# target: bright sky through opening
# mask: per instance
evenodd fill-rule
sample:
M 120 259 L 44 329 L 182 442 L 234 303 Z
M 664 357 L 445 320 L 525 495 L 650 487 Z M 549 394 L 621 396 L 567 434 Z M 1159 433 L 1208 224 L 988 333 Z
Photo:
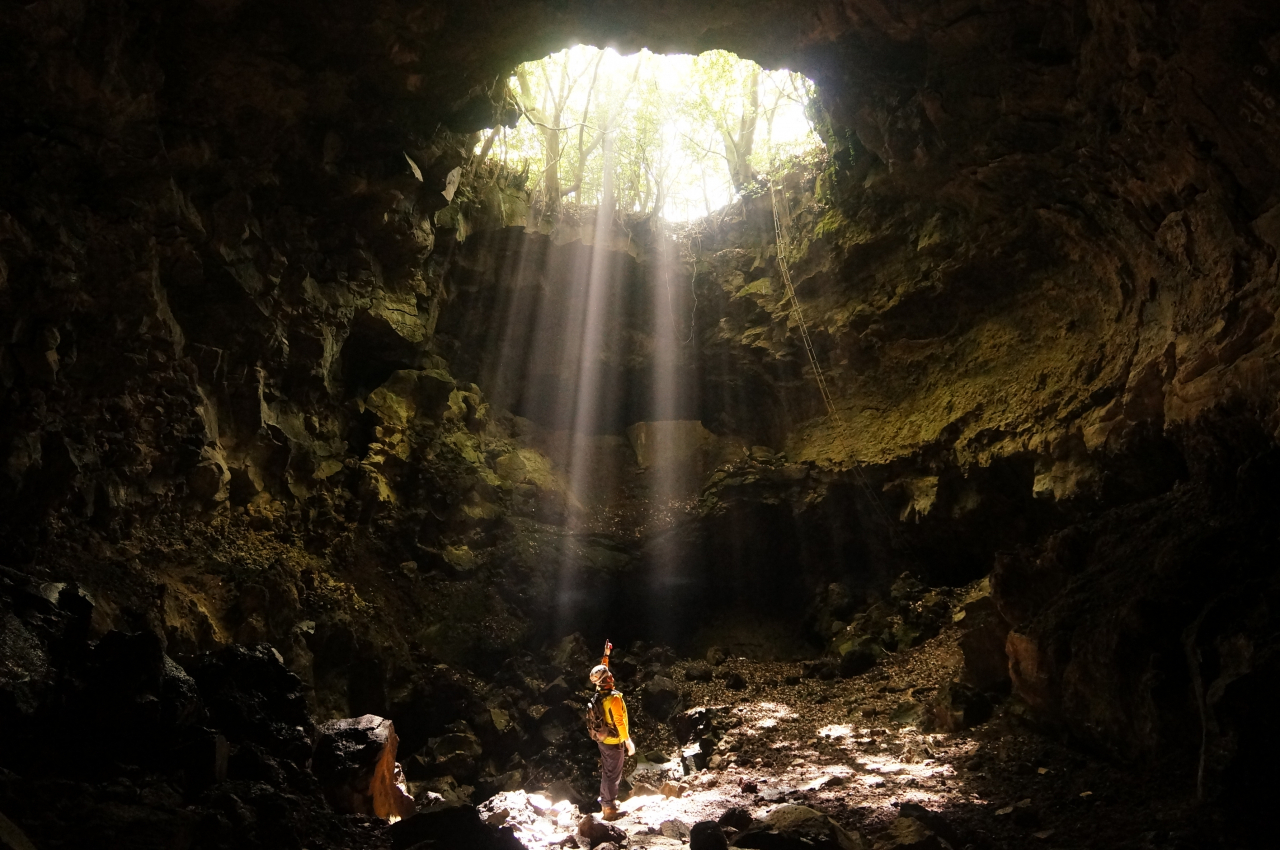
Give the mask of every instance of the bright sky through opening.
M 765 177 L 776 162 L 818 151 L 822 145 L 805 113 L 814 92 L 812 82 L 787 70 L 768 71 L 724 51 L 711 51 L 698 56 L 639 53 L 623 57 L 613 50 L 580 45 L 520 67 L 510 81 L 510 91 L 522 115 L 516 128 L 483 133 L 477 151 L 525 175 L 535 208 L 546 214 L 564 206 L 597 206 L 610 184 L 619 212 L 643 215 L 656 210 L 669 222 L 687 221 L 705 216 L 733 201 L 757 177 Z M 613 180 L 603 179 L 607 163 Z

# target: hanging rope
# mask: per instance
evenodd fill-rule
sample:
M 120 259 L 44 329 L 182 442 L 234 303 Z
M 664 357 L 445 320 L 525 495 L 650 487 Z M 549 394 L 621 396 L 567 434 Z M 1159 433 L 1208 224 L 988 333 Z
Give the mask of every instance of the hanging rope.
M 689 243 L 691 273 L 690 271 L 690 288 L 692 303 L 690 318 L 689 335 L 685 342 L 687 344 L 692 342 L 696 327 L 696 315 L 698 304 L 698 299 L 696 289 L 697 257 L 701 244 L 701 237 L 696 235 Z M 698 248 L 694 247 L 694 238 L 698 240 Z
M 668 237 L 661 219 L 658 219 L 657 232 L 659 248 L 658 255 L 658 263 L 661 270 L 667 293 L 668 307 L 673 331 L 679 336 L 680 330 L 674 313 L 674 298 L 670 278 L 670 268 L 678 252 L 678 241 L 671 239 L 671 247 L 665 247 L 667 254 L 663 253 Z M 695 331 L 698 301 L 695 287 L 696 277 L 696 253 L 691 239 L 689 245 L 692 269 L 690 284 L 692 303 L 688 338 L 683 341 L 687 344 L 692 341 Z
M 785 222 L 781 214 L 778 193 L 771 177 L 769 185 L 776 238 L 777 263 L 784 287 L 784 295 L 790 303 L 790 311 L 798 330 L 821 396 L 828 414 L 836 423 L 840 431 L 845 431 L 846 424 L 836 407 L 810 335 L 792 280 L 787 257 L 790 252 L 791 246 Z M 851 457 L 856 480 L 863 488 L 892 536 L 893 524 L 891 518 L 866 477 L 858 460 Z
M 790 250 L 790 243 L 780 213 L 777 192 L 772 179 L 770 179 L 770 192 L 776 237 L 777 261 L 784 286 L 784 292 L 791 305 L 791 312 L 797 326 L 823 401 L 829 414 L 842 424 L 842 420 L 836 408 L 818 359 L 791 278 L 787 256 Z

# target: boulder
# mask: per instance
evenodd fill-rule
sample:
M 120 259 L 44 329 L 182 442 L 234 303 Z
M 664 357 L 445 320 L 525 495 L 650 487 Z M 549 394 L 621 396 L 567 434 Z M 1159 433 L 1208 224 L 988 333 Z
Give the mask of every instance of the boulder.
M 928 716 L 928 708 L 914 699 L 907 699 L 900 702 L 890 713 L 889 719 L 892 723 L 910 726 L 920 726 Z
M 893 635 L 896 648 L 900 650 L 916 647 L 939 634 L 941 627 L 940 622 L 932 619 L 905 619 L 894 631 Z
M 912 817 L 900 816 L 891 825 L 888 831 L 876 845 L 877 850 L 901 849 L 902 850 L 952 850 L 952 845 L 943 839 L 920 821 Z
M 681 746 L 711 738 L 718 740 L 718 728 L 726 722 L 723 718 L 720 709 L 715 707 L 700 706 L 683 712 L 670 718 L 670 724 Z
M 684 678 L 688 681 L 693 681 L 708 682 L 712 681 L 714 674 L 713 668 L 708 664 L 704 662 L 695 662 L 686 667 L 684 673 Z
M 414 801 L 398 783 L 399 766 L 396 762 L 397 739 L 392 721 L 373 715 L 365 715 L 355 718 L 331 721 L 320 726 L 313 764 L 313 771 L 321 783 L 326 800 L 335 809 L 344 813 L 372 815 L 388 819 L 406 818 L 415 812 Z
M 539 695 L 539 700 L 542 704 L 551 705 L 562 702 L 570 697 L 572 693 L 563 676 L 555 679 L 543 687 Z
M 463 779 L 473 779 L 477 773 L 478 762 L 483 750 L 482 745 L 478 738 L 464 722 L 452 723 L 450 731 L 442 736 L 429 739 L 428 744 L 434 758 L 434 771 L 438 774 L 446 774 Z
M 866 850 L 871 846 L 859 833 L 847 831 L 828 816 L 808 807 L 796 805 L 783 805 L 773 810 L 763 822 L 752 826 L 735 839 L 734 847 L 761 850 Z
M 722 827 L 714 821 L 705 821 L 695 824 L 689 831 L 689 850 L 728 850 L 728 842 Z
M 941 731 L 954 732 L 985 722 L 992 714 L 992 704 L 985 694 L 970 686 L 959 682 L 951 682 L 942 688 L 929 708 L 928 716 L 933 727 Z
M 877 662 L 877 655 L 868 648 L 858 647 L 843 654 L 839 662 L 839 673 L 842 678 L 851 678 L 862 674 L 873 668 Z
M 958 848 L 964 846 L 965 842 L 942 814 L 932 811 L 917 803 L 904 802 L 899 805 L 899 817 L 914 819 L 939 836 L 945 842 L 953 847 Z
M 839 664 L 831 659 L 820 659 L 813 661 L 804 661 L 801 666 L 801 677 L 808 679 L 816 679 L 828 681 L 838 678 L 840 674 Z
M 595 664 L 599 661 L 598 656 L 592 654 L 581 634 L 575 633 L 561 639 L 552 650 L 551 654 L 553 663 L 558 667 L 573 670 L 581 670 L 584 674 Z
M 963 630 L 958 643 L 964 657 L 964 681 L 983 691 L 1006 691 L 1010 684 L 1009 663 L 1006 647 L 1009 625 L 1002 616 L 988 591 L 967 602 L 957 616 L 957 624 Z
M 659 833 L 665 837 L 677 840 L 682 843 L 686 843 L 690 840 L 691 832 L 690 827 L 685 823 L 678 819 L 669 819 L 661 823 L 659 827 Z
M 595 848 L 606 843 L 621 845 L 627 841 L 627 833 L 618 826 L 589 815 L 581 819 L 578 825 L 578 834 L 588 839 L 591 847 Z
M 78 729 L 81 734 L 68 739 L 83 742 L 75 757 L 79 767 L 90 773 L 118 762 L 146 766 L 160 766 L 180 755 L 208 716 L 195 682 L 164 653 L 160 638 L 150 631 L 131 634 L 114 631 L 107 633 L 88 654 L 88 661 L 78 680 L 71 682 L 58 724 L 64 729 Z
M 748 809 L 736 806 L 727 810 L 718 818 L 717 823 L 722 827 L 730 828 L 740 832 L 744 831 L 751 827 L 754 819 Z
M 483 822 L 476 808 L 469 805 L 444 805 L 414 815 L 394 824 L 387 830 L 393 850 L 402 850 L 420 845 L 429 848 L 465 848 L 469 850 L 524 850 L 510 828 L 494 826 Z
M 924 596 L 926 588 L 918 579 L 907 572 L 903 572 L 895 581 L 891 587 L 890 594 L 893 600 L 899 604 L 917 601 Z
M 666 721 L 677 711 L 681 703 L 681 696 L 675 681 L 663 676 L 659 676 L 646 683 L 643 687 L 641 695 L 641 703 L 646 713 L 659 720 Z
M 285 758 L 299 766 L 304 766 L 311 757 L 313 725 L 309 714 L 301 680 L 285 666 L 282 656 L 269 644 L 261 643 L 255 646 L 233 645 L 199 658 L 190 670 L 208 709 L 213 725 L 225 733 L 232 743 L 244 740 L 258 744 L 273 756 Z

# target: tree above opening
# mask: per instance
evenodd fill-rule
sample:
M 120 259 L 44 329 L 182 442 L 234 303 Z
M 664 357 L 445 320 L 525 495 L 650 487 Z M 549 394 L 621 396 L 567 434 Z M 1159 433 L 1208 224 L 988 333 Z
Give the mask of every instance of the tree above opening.
M 498 127 L 484 134 L 477 155 L 502 162 L 510 170 L 526 172 L 534 206 L 542 213 L 554 213 L 567 205 L 613 207 L 624 213 L 646 215 L 653 212 L 670 221 L 685 221 L 712 213 L 752 187 L 780 161 L 822 147 L 809 118 L 814 92 L 812 81 L 788 70 L 769 71 L 725 51 L 665 56 L 644 51 L 630 56 L 582 45 L 519 66 L 509 81 L 509 91 L 521 115 L 515 129 Z

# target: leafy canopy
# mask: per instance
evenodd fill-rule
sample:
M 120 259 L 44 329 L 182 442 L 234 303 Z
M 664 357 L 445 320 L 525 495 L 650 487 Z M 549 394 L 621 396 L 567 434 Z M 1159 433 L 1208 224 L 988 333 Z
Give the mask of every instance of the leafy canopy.
M 552 215 L 566 205 L 594 206 L 606 204 L 622 212 L 644 215 L 655 212 L 669 221 L 685 221 L 712 213 L 748 190 L 780 160 L 812 151 L 822 145 L 808 117 L 815 90 L 807 77 L 786 70 L 770 71 L 725 51 L 665 56 L 644 51 L 630 56 L 581 45 L 520 66 L 509 80 L 509 92 L 521 114 L 515 129 L 495 128 L 484 135 L 476 153 L 503 163 L 508 169 L 526 173 L 535 209 Z

